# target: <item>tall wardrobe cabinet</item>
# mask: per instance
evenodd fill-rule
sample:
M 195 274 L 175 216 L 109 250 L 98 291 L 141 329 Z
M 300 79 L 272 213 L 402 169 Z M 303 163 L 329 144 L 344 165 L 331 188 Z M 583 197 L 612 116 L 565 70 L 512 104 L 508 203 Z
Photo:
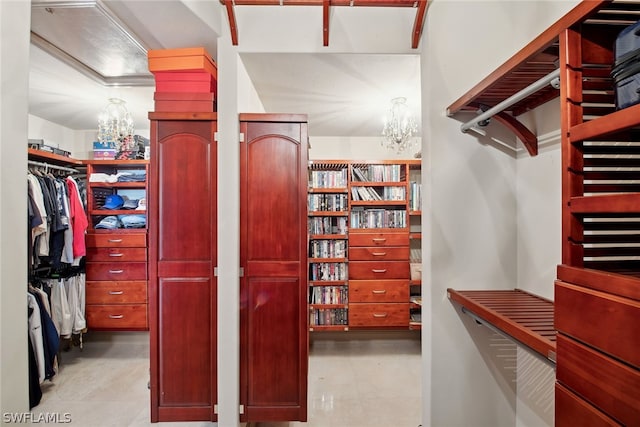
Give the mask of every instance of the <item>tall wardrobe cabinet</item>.
M 307 421 L 308 322 L 307 299 L 307 156 L 308 145 L 306 115 L 262 114 L 240 114 L 240 131 L 243 136 L 240 146 L 240 258 L 243 274 L 240 283 L 240 402 L 243 408 L 241 421 L 281 421 L 292 420 Z
M 217 316 L 216 312 L 217 284 L 214 272 L 217 261 L 217 151 L 214 136 L 217 126 L 217 113 L 149 113 L 151 123 L 151 152 L 148 206 L 149 238 L 149 292 L 151 387 L 151 421 L 217 421 L 214 409 L 217 399 L 216 344 Z

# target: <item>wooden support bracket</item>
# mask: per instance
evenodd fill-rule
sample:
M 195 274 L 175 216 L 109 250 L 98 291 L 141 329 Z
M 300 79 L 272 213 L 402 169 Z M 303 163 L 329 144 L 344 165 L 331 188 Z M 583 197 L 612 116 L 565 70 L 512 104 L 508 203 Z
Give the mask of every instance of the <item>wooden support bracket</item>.
M 323 11 L 323 46 L 326 46 L 325 47 L 329 45 L 329 12 L 330 0 L 323 0 L 323 5 L 322 3 Z
M 235 17 L 233 0 L 220 0 L 222 4 L 226 7 L 229 22 L 232 44 L 232 45 L 237 46 L 238 44 L 238 38 L 237 25 Z
M 415 49 L 418 47 L 423 29 L 424 21 L 428 4 L 428 0 L 418 0 L 417 10 L 412 33 L 412 48 Z
M 520 139 L 531 156 L 536 156 L 538 153 L 538 140 L 536 135 L 534 134 L 525 126 L 514 117 L 504 112 L 499 112 L 493 116 L 494 119 L 510 130 Z

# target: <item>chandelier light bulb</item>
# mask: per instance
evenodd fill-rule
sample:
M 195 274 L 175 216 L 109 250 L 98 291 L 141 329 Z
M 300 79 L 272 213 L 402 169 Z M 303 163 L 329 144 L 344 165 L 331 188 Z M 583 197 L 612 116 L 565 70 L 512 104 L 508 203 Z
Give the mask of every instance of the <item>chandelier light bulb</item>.
M 97 137 L 98 141 L 107 145 L 114 145 L 118 151 L 128 150 L 129 145 L 133 144 L 134 123 L 131 114 L 127 109 L 123 100 L 118 98 L 109 98 L 109 103 L 99 115 L 98 120 L 98 133 Z
M 385 147 L 400 153 L 408 148 L 412 146 L 413 137 L 417 130 L 417 124 L 412 116 L 410 111 L 406 103 L 406 98 L 402 97 L 391 99 L 391 107 L 385 119 L 382 133 L 383 137 L 381 144 Z

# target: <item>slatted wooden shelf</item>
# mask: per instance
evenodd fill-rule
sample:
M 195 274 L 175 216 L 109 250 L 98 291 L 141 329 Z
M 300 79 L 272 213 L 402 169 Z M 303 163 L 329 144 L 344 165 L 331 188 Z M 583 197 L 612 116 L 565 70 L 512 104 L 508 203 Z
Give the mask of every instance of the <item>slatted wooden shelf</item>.
M 510 290 L 455 290 L 450 288 L 447 290 L 449 299 L 459 304 L 465 309 L 517 341 L 555 363 L 556 339 L 556 331 L 554 327 L 554 307 L 553 302 L 541 297 L 518 289 Z

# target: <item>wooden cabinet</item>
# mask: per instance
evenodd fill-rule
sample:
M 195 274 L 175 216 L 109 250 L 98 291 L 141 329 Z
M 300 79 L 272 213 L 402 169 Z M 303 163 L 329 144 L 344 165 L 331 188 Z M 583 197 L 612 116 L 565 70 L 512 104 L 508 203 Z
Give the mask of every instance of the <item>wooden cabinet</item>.
M 151 373 L 151 421 L 216 421 L 217 383 L 217 280 L 214 273 L 217 261 L 217 152 L 214 136 L 217 126 L 216 113 L 150 113 L 151 125 L 151 149 L 149 205 L 149 294 Z
M 409 322 L 409 278 L 410 274 L 409 257 L 409 239 L 408 232 L 384 232 L 353 234 L 349 235 L 349 321 L 350 327 L 364 327 L 368 328 L 385 327 L 397 327 L 408 328 Z
M 308 321 L 307 304 L 307 150 L 308 144 L 306 115 L 240 114 L 240 130 L 244 136 L 240 149 L 240 213 L 240 261 L 244 272 L 240 284 L 240 295 L 242 303 L 240 310 L 240 404 L 244 406 L 243 422 L 262 421 L 307 420 Z
M 640 114 L 640 105 L 616 110 L 611 70 L 614 60 L 613 48 L 617 34 L 633 21 L 640 8 L 640 3 L 631 2 L 615 12 L 630 20 L 622 26 L 619 21 L 595 20 L 571 26 L 560 33 L 560 74 L 562 78 L 561 105 L 563 189 L 562 194 L 562 261 L 555 286 L 555 321 L 558 332 L 557 351 L 557 387 L 571 390 L 575 402 L 556 395 L 556 426 L 576 425 L 581 418 L 566 416 L 576 408 L 588 408 L 586 420 L 594 419 L 593 425 L 637 425 L 639 418 L 640 396 L 640 274 L 638 268 L 640 236 L 637 232 L 640 209 L 637 179 L 640 168 L 638 153 Z M 607 9 L 610 5 L 603 3 L 598 8 Z
M 88 233 L 86 237 L 87 254 L 86 259 L 86 315 L 88 328 L 96 330 L 148 330 L 147 269 L 147 213 L 146 209 L 148 160 L 88 160 L 87 165 L 87 207 L 89 222 Z
M 310 236 L 309 283 L 310 323 L 312 331 L 348 330 L 352 328 L 420 329 L 420 279 L 412 280 L 410 261 L 421 264 L 420 247 L 421 228 L 420 221 L 420 160 L 373 161 L 315 160 L 309 164 L 309 220 Z M 321 244 L 325 247 L 341 247 L 340 258 L 319 258 L 315 247 Z M 417 312 L 418 321 L 411 321 Z

